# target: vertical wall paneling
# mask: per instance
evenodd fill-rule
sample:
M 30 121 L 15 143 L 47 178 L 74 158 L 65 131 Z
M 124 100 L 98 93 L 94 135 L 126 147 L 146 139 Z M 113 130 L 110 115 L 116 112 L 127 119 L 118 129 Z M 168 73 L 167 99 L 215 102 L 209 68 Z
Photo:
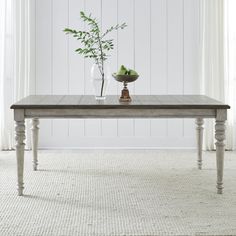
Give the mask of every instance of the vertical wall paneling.
M 184 58 L 183 37 L 184 32 L 183 21 L 183 0 L 167 0 L 168 14 L 167 18 L 168 26 L 167 24 L 168 36 L 168 40 L 167 38 L 168 46 L 168 87 L 168 94 L 182 94 L 183 90 L 184 74 L 183 75 L 184 66 L 183 62 Z M 183 137 L 183 120 L 179 119 L 168 119 L 168 136 L 179 137 Z
M 101 0 L 102 6 L 102 17 L 101 15 L 102 22 L 102 28 L 103 32 L 107 29 L 117 24 L 117 5 L 119 0 Z M 117 71 L 117 52 L 118 48 L 117 41 L 117 31 L 112 31 L 114 32 L 109 33 L 106 39 L 113 39 L 114 45 L 114 49 L 110 52 L 107 54 L 111 56 L 109 56 L 107 62 L 110 68 L 111 72 L 112 73 Z M 114 78 L 110 78 L 110 81 L 108 89 L 108 94 L 117 94 L 117 91 L 118 83 Z M 120 31 L 120 32 L 125 34 L 127 29 L 125 29 Z M 122 23 L 123 21 L 122 22 L 118 22 L 118 23 Z
M 150 39 L 151 34 L 150 29 L 150 12 L 151 8 L 150 7 L 151 1 L 149 0 L 145 1 L 141 0 L 135 0 L 134 12 L 135 12 L 134 32 L 135 32 L 134 36 L 135 40 L 135 66 L 140 76 L 135 83 L 135 94 L 150 94 L 150 74 L 151 52 L 150 43 L 151 37 Z M 150 136 L 150 120 L 146 119 L 135 119 L 135 136 Z
M 31 39 L 29 43 L 30 43 L 30 79 L 31 77 L 30 84 L 30 94 L 36 94 L 36 60 L 35 62 L 36 56 L 36 0 L 31 0 L 30 3 L 30 10 L 29 14 L 30 24 L 30 30 L 29 28 L 30 34 L 30 39 Z
M 36 0 L 36 9 L 35 16 L 36 20 L 35 24 L 36 28 L 35 36 L 35 44 L 36 48 L 35 53 L 35 59 L 36 63 L 35 70 L 35 80 L 36 94 L 51 94 L 52 90 L 52 82 L 51 84 L 52 78 L 52 47 L 51 49 L 52 41 L 52 0 Z M 49 142 L 51 146 L 51 120 L 41 120 L 40 123 L 39 146 L 47 146 Z
M 69 36 L 68 47 L 68 67 L 69 71 L 68 80 L 69 94 L 84 94 L 84 58 L 80 55 L 74 51 L 82 45 L 74 38 Z M 69 0 L 69 20 L 68 18 L 69 23 L 69 27 L 75 29 L 80 30 L 84 30 L 84 23 L 80 19 L 80 12 L 84 10 L 84 1 L 73 0 Z M 78 140 L 78 146 L 79 144 L 79 138 L 84 137 L 84 119 L 71 119 L 69 122 L 69 137 Z
M 119 46 L 118 55 L 118 66 L 121 67 L 119 66 L 123 64 L 126 66 L 130 68 L 134 68 L 134 1 L 136 0 L 118 0 L 118 21 L 121 22 L 126 22 L 128 26 L 127 29 L 126 28 L 124 32 L 119 30 L 118 35 L 118 48 Z M 133 136 L 134 134 L 134 121 L 131 119 L 120 119 L 118 122 L 118 135 L 121 136 Z M 132 86 L 129 85 L 130 95 L 134 94 L 134 90 Z M 122 84 L 120 82 L 118 90 L 119 94 L 122 88 Z
M 88 14 L 90 13 L 100 21 L 103 30 L 111 25 L 126 22 L 128 26 L 125 30 L 112 33 L 109 37 L 114 38 L 115 47 L 109 59 L 109 64 L 112 72 L 116 72 L 122 63 L 129 68 L 135 68 L 141 76 L 136 82 L 129 85 L 131 96 L 135 94 L 187 94 L 198 93 L 199 83 L 197 63 L 198 56 L 199 26 L 199 0 L 74 0 L 32 0 L 31 9 L 32 20 L 31 25 L 32 40 L 31 45 L 32 60 L 31 71 L 32 75 L 31 88 L 31 93 L 42 94 L 94 94 L 90 76 L 90 72 L 93 61 L 82 57 L 73 51 L 81 45 L 73 38 L 64 34 L 63 29 L 68 26 L 72 28 L 82 29 L 86 26 L 80 19 L 80 11 L 84 10 Z M 195 136 L 194 121 L 186 119 L 157 119 L 153 120 L 115 119 L 94 119 L 82 120 L 41 120 L 40 133 L 40 147 L 48 148 L 109 147 L 195 147 Z M 123 85 L 111 78 L 108 94 L 120 94 Z
M 29 6 L 29 15 L 30 23 L 29 27 L 30 37 L 30 41 L 26 43 L 31 46 L 30 47 L 30 72 L 30 76 L 29 93 L 32 94 L 36 94 L 36 78 L 35 80 L 36 74 L 36 70 L 35 65 L 36 67 L 36 60 L 35 62 L 36 56 L 36 44 L 35 46 L 36 40 L 36 0 L 31 0 Z M 31 131 L 29 127 L 31 126 L 31 124 L 30 120 L 26 120 L 26 134 L 27 140 L 26 138 L 26 143 L 28 147 L 31 147 Z
M 150 84 L 150 93 L 155 95 L 156 94 L 162 95 L 167 93 L 167 26 L 167 0 L 151 0 L 151 7 L 150 5 L 151 10 L 150 15 L 151 19 L 150 25 L 151 23 L 151 37 L 150 41 L 151 47 L 151 54 L 150 71 L 151 75 Z M 151 136 L 166 137 L 167 135 L 167 119 L 156 119 L 151 121 Z
M 53 59 L 52 68 L 52 78 L 53 94 L 59 95 L 64 94 L 69 94 L 68 79 L 69 75 L 68 60 L 68 42 L 69 38 L 63 31 L 64 28 L 68 26 L 68 10 L 69 12 L 68 4 L 68 0 L 53 0 L 53 4 L 52 19 L 53 27 L 52 50 Z M 62 145 L 66 140 L 68 136 L 68 120 L 64 119 L 54 119 L 52 125 L 53 123 L 53 134 L 54 140 Z
M 85 122 L 85 135 L 88 137 L 96 137 L 101 136 L 101 120 L 99 119 L 86 119 Z M 101 10 L 102 12 L 101 5 L 101 0 L 85 0 L 85 12 L 88 14 L 92 13 L 91 14 L 101 22 Z M 91 59 L 86 59 L 85 62 L 85 94 L 94 94 L 92 82 L 90 73 L 93 62 Z M 96 145 L 95 143 L 91 145 Z
M 183 38 L 184 44 L 184 94 L 197 94 L 199 91 L 199 85 L 200 83 L 198 69 L 198 52 L 199 47 L 198 43 L 199 27 L 198 28 L 199 20 L 199 0 L 184 0 L 184 40 Z M 196 138 L 194 133 L 195 129 L 195 125 L 194 120 L 188 119 L 184 119 L 184 136 L 192 137 Z
M 102 2 L 102 30 L 104 31 L 112 26 L 117 24 L 117 1 L 119 0 L 101 0 Z M 102 119 L 101 127 L 102 135 L 103 136 L 109 136 L 116 137 L 117 135 L 117 120 L 115 119 Z M 117 71 L 117 47 L 118 49 L 117 40 L 117 32 L 115 31 L 111 33 L 110 33 L 107 38 L 110 39 L 114 39 L 114 44 L 115 46 L 113 51 L 111 51 L 110 56 L 108 60 L 108 64 L 112 73 Z M 116 82 L 113 77 L 112 78 L 111 76 L 110 81 L 108 88 L 107 94 L 117 94 L 118 84 L 117 80 Z

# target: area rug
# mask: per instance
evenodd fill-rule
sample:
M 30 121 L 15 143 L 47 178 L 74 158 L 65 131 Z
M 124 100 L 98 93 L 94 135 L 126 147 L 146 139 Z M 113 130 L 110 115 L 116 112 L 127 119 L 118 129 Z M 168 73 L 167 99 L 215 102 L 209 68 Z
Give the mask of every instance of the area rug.
M 187 150 L 81 150 L 79 151 L 39 151 L 39 170 L 35 172 L 32 168 L 31 152 L 26 152 L 25 159 L 25 187 L 24 191 L 25 196 L 17 197 L 16 180 L 16 161 L 14 152 L 0 152 L 0 236 L 6 236 L 86 236 L 143 236 L 172 235 L 236 235 L 236 152 L 226 152 L 225 160 L 224 189 L 224 195 L 216 195 L 216 179 L 215 152 L 204 152 L 203 170 L 197 170 L 196 151 Z

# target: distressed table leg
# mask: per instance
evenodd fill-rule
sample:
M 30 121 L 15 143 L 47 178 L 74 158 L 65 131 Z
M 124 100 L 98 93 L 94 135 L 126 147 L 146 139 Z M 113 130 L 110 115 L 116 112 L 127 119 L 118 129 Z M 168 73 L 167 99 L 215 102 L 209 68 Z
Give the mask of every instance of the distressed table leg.
M 216 141 L 215 146 L 216 144 L 216 156 L 217 174 L 217 192 L 218 194 L 222 194 L 223 190 L 223 175 L 224 161 L 225 143 L 224 145 L 225 135 L 225 125 L 226 115 L 227 117 L 226 111 L 222 110 L 217 110 L 217 115 L 215 127 L 215 135 Z
M 23 120 L 21 121 L 16 121 L 16 125 L 15 129 L 16 135 L 15 137 L 16 141 L 16 150 L 17 164 L 17 168 L 18 186 L 18 195 L 21 196 L 23 195 L 24 184 L 23 181 L 24 161 L 24 154 L 25 142 L 24 144 L 25 136 L 25 121 Z
M 198 169 L 202 169 L 202 151 L 203 135 L 203 126 L 204 122 L 203 118 L 197 118 L 195 123 L 196 123 L 197 127 L 196 125 L 197 142 L 197 147 L 198 163 Z
M 38 135 L 39 129 L 38 124 L 39 126 L 39 122 L 38 118 L 33 118 L 32 121 L 32 125 L 31 129 L 32 133 L 32 143 L 33 159 L 33 170 L 35 171 L 37 170 L 38 162 Z

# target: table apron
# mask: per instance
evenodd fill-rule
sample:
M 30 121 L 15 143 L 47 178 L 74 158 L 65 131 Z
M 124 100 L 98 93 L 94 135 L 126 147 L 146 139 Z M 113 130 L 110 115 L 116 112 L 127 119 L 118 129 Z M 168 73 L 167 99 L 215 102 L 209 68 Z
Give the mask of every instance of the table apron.
M 205 118 L 216 118 L 217 109 L 24 109 L 24 118 L 31 118 L 35 117 L 40 118 L 110 118 L 167 118 L 196 118 L 200 117 Z

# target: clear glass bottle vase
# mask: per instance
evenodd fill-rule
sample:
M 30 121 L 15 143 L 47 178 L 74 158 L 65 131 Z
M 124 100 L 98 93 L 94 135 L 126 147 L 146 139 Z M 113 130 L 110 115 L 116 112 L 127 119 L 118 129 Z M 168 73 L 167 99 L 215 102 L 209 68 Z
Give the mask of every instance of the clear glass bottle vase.
M 104 75 L 102 75 L 102 70 L 97 64 L 93 64 L 91 70 L 91 76 L 94 89 L 95 97 L 96 100 L 104 100 L 106 97 L 107 90 L 110 79 L 111 73 L 108 65 L 106 64 L 104 64 L 104 70 L 103 68 Z

